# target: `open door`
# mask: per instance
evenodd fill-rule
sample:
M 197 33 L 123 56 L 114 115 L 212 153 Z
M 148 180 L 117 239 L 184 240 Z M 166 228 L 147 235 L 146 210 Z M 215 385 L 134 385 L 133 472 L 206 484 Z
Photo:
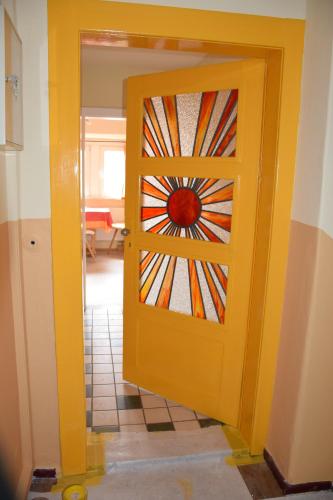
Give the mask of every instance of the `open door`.
M 230 425 L 237 425 L 238 420 L 247 331 L 260 163 L 261 130 L 265 67 L 261 60 L 249 60 L 130 78 L 128 82 L 126 193 L 125 216 L 128 233 L 125 244 L 124 347 L 124 378 L 138 385 Z

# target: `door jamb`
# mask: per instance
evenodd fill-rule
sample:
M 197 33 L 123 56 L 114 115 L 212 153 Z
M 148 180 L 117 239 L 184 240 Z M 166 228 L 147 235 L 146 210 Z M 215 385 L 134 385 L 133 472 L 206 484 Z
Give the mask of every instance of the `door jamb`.
M 87 38 L 100 37 L 130 46 L 195 51 L 236 56 L 265 58 L 267 74 L 263 132 L 262 162 L 258 206 L 255 253 L 249 321 L 249 332 L 244 372 L 239 428 L 249 445 L 252 454 L 261 453 L 266 440 L 273 389 L 288 247 L 291 200 L 294 174 L 304 30 L 304 21 L 154 6 L 112 3 L 93 0 L 49 0 L 50 145 L 54 298 L 62 470 L 65 475 L 84 473 L 91 464 L 86 452 L 86 437 L 84 399 L 81 284 L 80 244 L 79 125 L 80 108 L 79 93 L 79 62 L 80 36 Z M 61 243 L 66 240 L 66 250 Z

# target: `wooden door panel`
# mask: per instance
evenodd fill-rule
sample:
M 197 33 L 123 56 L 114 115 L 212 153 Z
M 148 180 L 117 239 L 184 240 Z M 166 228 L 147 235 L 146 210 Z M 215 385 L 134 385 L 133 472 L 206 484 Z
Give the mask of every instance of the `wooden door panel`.
M 128 380 L 208 415 L 233 425 L 237 424 L 247 329 L 260 163 L 261 126 L 265 68 L 263 61 L 253 60 L 130 78 L 128 83 L 126 200 L 125 209 L 126 226 L 131 230 L 125 242 L 124 377 Z

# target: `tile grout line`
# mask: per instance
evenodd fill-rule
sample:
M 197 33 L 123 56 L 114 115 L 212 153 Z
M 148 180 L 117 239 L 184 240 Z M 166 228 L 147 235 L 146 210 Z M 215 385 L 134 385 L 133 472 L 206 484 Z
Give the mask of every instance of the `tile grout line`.
M 91 378 L 91 403 L 90 407 L 91 413 L 91 431 L 93 427 L 93 399 L 94 395 L 93 378 L 93 333 L 94 313 L 93 309 L 92 308 L 91 319 L 92 323 L 91 330 L 91 365 L 92 369 Z
M 113 359 L 112 353 L 112 349 L 111 336 L 109 318 L 110 320 L 109 310 L 107 310 L 108 324 L 109 339 L 110 347 L 110 352 L 113 371 L 114 390 L 116 406 L 117 424 L 118 429 L 120 430 L 120 421 L 119 414 L 117 397 L 116 384 Z
M 121 354 L 114 354 L 120 357 L 121 363 L 115 363 L 114 360 L 113 349 L 121 346 L 112 346 L 112 340 L 122 340 L 122 337 L 113 338 L 112 334 L 123 333 L 123 328 L 121 332 L 117 332 L 117 330 L 122 325 L 115 325 L 111 323 L 111 316 L 118 316 L 117 320 L 122 321 L 123 319 L 122 314 L 111 314 L 108 308 L 106 309 L 107 325 L 107 336 L 99 339 L 102 340 L 107 340 L 111 361 L 109 362 L 95 363 L 94 358 L 94 340 L 99 340 L 94 337 L 94 333 L 103 335 L 104 332 L 94 332 L 95 326 L 103 328 L 104 325 L 95 325 L 95 320 L 94 309 L 92 307 L 91 318 L 85 318 L 92 324 L 86 326 L 90 328 L 91 365 L 92 369 L 91 378 L 92 376 L 92 386 L 94 386 L 94 366 L 100 364 L 110 364 L 112 367 L 112 378 L 113 382 L 117 416 L 117 427 L 120 431 L 121 427 L 118 400 L 117 385 L 132 385 L 123 380 L 123 372 L 116 372 L 121 374 L 121 378 L 122 382 L 118 384 L 116 380 L 115 364 L 123 364 L 123 348 Z M 157 406 L 150 408 L 144 408 L 142 398 L 145 394 L 141 393 L 140 386 L 135 386 L 139 395 L 142 413 L 146 430 L 148 432 L 148 425 L 145 413 L 145 410 L 160 410 L 166 408 L 170 419 L 170 422 L 175 430 L 175 423 L 197 422 L 199 425 L 199 431 L 201 427 L 196 411 L 188 409 L 193 413 L 193 418 L 186 420 L 173 420 L 171 411 L 166 399 L 154 393 L 147 393 L 150 395 L 160 398 L 165 404 L 165 406 Z M 94 387 L 92 387 L 91 394 L 91 403 L 92 425 L 93 423 L 93 405 L 95 396 Z M 123 396 L 126 400 L 126 397 L 131 398 L 132 395 L 124 394 Z M 127 426 L 138 425 L 138 423 L 134 423 L 132 424 L 123 424 Z M 100 396 L 100 398 L 111 397 L 107 395 Z M 125 410 L 136 409 L 134 408 L 125 408 Z M 152 424 L 158 424 L 161 422 L 152 422 Z M 106 410 L 96 410 L 96 412 L 108 410 Z M 98 354 L 95 355 L 97 356 L 106 354 Z M 109 382 L 104 385 L 111 385 Z M 181 408 L 185 408 L 180 405 L 178 406 Z M 98 320 L 104 322 L 101 318 Z M 99 348 L 104 346 L 95 346 Z M 112 426 L 112 424 L 104 424 L 108 425 Z M 114 328 L 116 331 L 112 332 Z M 100 427 L 98 426 L 92 426 L 93 427 Z

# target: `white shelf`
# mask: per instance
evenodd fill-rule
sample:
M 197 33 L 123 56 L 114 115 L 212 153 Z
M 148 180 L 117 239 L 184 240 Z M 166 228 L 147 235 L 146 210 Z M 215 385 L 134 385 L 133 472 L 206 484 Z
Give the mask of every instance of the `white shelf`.
M 19 150 L 23 149 L 23 134 L 22 111 L 22 43 L 9 16 L 4 7 L 0 5 L 0 150 Z

